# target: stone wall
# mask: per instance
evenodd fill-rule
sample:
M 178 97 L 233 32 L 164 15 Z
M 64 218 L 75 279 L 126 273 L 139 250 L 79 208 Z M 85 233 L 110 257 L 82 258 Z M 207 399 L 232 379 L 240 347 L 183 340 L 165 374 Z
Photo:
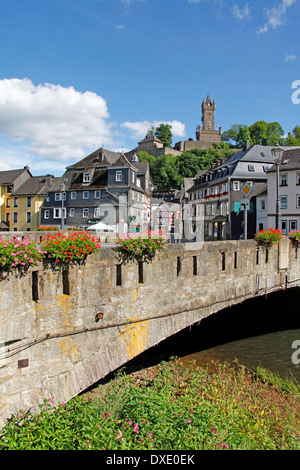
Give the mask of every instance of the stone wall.
M 102 248 L 98 254 L 90 256 L 85 265 L 69 267 L 69 271 L 56 270 L 50 266 L 33 269 L 21 277 L 13 275 L 0 281 L 0 425 L 13 413 L 21 409 L 35 408 L 47 398 L 53 398 L 55 402 L 65 402 L 132 358 L 171 335 L 215 312 L 254 296 L 300 284 L 300 261 L 289 241 L 285 238 L 280 253 L 278 246 L 271 247 L 266 257 L 266 251 L 260 250 L 259 255 L 254 240 L 212 242 L 201 244 L 194 243 L 170 245 L 166 252 L 158 254 L 151 264 L 120 263 L 113 248 Z

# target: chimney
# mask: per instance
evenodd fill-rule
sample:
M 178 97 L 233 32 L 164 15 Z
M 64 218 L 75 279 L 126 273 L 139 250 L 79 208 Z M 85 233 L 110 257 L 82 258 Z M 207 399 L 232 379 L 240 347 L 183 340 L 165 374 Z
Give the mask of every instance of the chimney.
M 249 149 L 250 147 L 250 142 L 251 141 L 247 140 L 244 145 L 244 149 L 245 151 Z

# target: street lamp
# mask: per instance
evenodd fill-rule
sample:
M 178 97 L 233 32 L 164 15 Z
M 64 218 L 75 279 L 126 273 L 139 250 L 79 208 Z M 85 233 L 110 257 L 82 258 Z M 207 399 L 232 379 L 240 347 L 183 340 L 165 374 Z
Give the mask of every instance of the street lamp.
M 279 165 L 281 161 L 283 153 L 284 150 L 280 147 L 279 143 L 277 142 L 275 146 L 271 149 L 272 156 L 273 156 L 276 167 L 276 215 L 275 228 L 279 230 L 279 225 L 280 213 L 279 208 L 280 210 L 279 203 Z
M 61 230 L 65 229 L 64 228 L 64 198 L 65 190 L 66 186 L 64 180 L 61 184 L 61 191 L 62 191 L 61 195 L 62 199 L 61 216 Z

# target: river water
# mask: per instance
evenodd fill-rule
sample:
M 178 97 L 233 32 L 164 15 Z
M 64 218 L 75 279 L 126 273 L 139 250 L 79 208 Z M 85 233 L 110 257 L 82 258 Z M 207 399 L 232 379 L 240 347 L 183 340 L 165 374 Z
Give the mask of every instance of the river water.
M 212 361 L 231 362 L 236 361 L 251 369 L 259 365 L 284 378 L 292 376 L 300 385 L 300 364 L 295 363 L 300 361 L 300 288 L 293 288 L 287 290 L 252 299 L 212 315 L 193 326 L 165 340 L 133 360 L 129 366 L 129 370 L 135 370 L 156 364 L 173 356 L 181 358 L 184 363 L 193 359 L 197 365 L 204 365 Z M 295 341 L 299 341 L 298 347 L 294 350 L 292 346 Z

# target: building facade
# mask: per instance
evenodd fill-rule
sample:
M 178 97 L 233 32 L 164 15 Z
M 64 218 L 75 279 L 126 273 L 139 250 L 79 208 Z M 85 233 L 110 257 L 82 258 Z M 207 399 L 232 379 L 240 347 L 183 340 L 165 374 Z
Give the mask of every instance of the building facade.
M 25 168 L 20 169 L 8 170 L 0 172 L 0 201 L 1 223 L 9 229 L 12 222 L 11 219 L 11 202 L 10 195 L 15 191 L 30 178 L 32 177 L 31 173 L 28 166 L 23 167 Z
M 131 157 L 131 161 L 123 154 L 100 148 L 80 161 L 68 167 L 53 189 L 48 192 L 43 204 L 41 221 L 42 225 L 56 225 L 61 228 L 78 227 L 85 229 L 101 221 L 119 231 L 137 231 L 145 229 L 150 219 L 149 170 L 148 163 L 139 162 L 135 154 Z
M 285 150 L 279 167 L 279 186 L 280 228 L 284 234 L 288 234 L 290 231 L 300 229 L 300 148 L 295 148 L 293 149 Z M 274 227 L 275 229 L 276 206 L 276 200 L 277 196 L 276 191 L 276 165 L 273 165 L 268 172 L 267 213 L 267 224 L 269 228 Z
M 188 212 L 196 218 L 203 213 L 204 239 L 209 240 L 252 238 L 257 231 L 256 202 L 256 195 L 265 188 L 268 178 L 267 172 L 272 167 L 274 160 L 271 151 L 272 147 L 257 145 L 251 146 L 247 143 L 243 149 L 228 158 L 213 165 L 210 170 L 201 172 L 194 178 L 193 185 L 188 191 L 190 208 Z M 198 208 L 199 204 L 203 206 L 203 212 Z
M 9 227 L 10 231 L 36 231 L 41 222 L 41 207 L 45 197 L 49 190 L 55 185 L 59 178 L 55 177 L 52 175 L 44 175 L 40 176 L 30 176 L 22 185 L 15 187 L 9 197 L 9 205 L 10 209 L 9 216 Z

